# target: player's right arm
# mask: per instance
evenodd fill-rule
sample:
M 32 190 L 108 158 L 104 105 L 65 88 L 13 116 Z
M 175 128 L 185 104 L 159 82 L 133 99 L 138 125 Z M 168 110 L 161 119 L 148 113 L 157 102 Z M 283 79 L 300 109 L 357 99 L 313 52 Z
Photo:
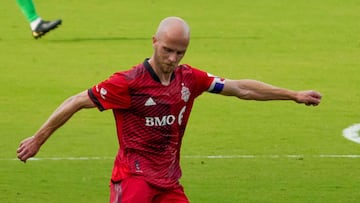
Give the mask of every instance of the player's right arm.
M 60 127 L 64 124 L 78 111 L 84 108 L 92 108 L 96 107 L 88 95 L 87 91 L 84 91 L 67 99 L 52 113 L 48 119 L 33 136 L 30 137 L 23 140 L 17 150 L 17 156 L 21 161 L 26 162 L 26 160 L 36 155 L 40 148 L 51 135 Z

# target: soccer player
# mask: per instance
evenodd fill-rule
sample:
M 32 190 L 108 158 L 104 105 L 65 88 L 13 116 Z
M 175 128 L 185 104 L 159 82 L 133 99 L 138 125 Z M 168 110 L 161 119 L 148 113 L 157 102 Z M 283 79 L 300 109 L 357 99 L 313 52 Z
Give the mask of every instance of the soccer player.
M 16 0 L 18 5 L 23 13 L 30 24 L 31 30 L 32 30 L 32 34 L 35 39 L 37 39 L 44 35 L 48 32 L 56 28 L 61 24 L 62 20 L 58 19 L 53 21 L 46 21 L 42 19 L 38 15 L 32 0 Z
M 255 80 L 246 79 L 234 80 L 214 76 L 206 72 L 186 64 L 179 64 L 186 52 L 190 38 L 190 28 L 184 20 L 178 17 L 168 17 L 162 20 L 152 40 L 154 51 L 152 56 L 141 63 L 126 71 L 117 72 L 107 79 L 80 93 L 65 100 L 33 136 L 23 140 L 17 150 L 18 158 L 24 162 L 31 157 L 35 156 L 40 148 L 55 130 L 64 124 L 75 113 L 81 109 L 97 107 L 101 111 L 112 109 L 115 118 L 119 143 L 119 150 L 114 162 L 110 186 L 110 203 L 166 203 L 170 202 L 183 203 L 189 202 L 180 183 L 181 171 L 179 163 L 181 143 L 194 101 L 199 96 L 204 92 L 238 97 L 240 99 L 265 101 L 266 100 L 290 100 L 308 105 L 319 105 L 321 98 L 321 94 L 314 90 L 297 91 L 281 88 Z

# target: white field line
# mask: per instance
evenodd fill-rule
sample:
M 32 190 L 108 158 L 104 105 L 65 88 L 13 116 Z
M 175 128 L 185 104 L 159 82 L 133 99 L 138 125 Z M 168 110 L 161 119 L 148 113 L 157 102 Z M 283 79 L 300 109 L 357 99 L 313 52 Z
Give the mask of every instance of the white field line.
M 343 130 L 343 136 L 348 139 L 352 141 L 360 144 L 360 138 L 359 134 L 360 130 L 360 124 L 352 124 L 354 125 L 350 126 L 347 128 Z
M 292 159 L 315 158 L 347 158 L 356 159 L 360 158 L 360 154 L 331 154 L 309 155 L 299 155 L 293 154 L 295 155 L 182 155 L 182 158 L 189 159 L 261 159 L 265 158 L 266 159 L 276 159 L 285 158 Z M 90 160 L 112 160 L 116 157 L 40 157 L 38 158 L 31 158 L 27 161 L 44 161 L 49 160 L 53 161 L 70 160 L 80 161 L 85 160 L 83 161 Z M 0 158 L 0 161 L 18 161 L 18 159 L 16 158 Z

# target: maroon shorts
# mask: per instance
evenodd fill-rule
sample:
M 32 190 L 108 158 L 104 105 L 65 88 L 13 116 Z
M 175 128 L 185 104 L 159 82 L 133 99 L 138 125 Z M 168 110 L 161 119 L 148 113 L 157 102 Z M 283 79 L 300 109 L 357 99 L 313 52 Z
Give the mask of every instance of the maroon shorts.
M 119 183 L 110 183 L 110 203 L 190 203 L 186 196 L 184 192 L 183 187 L 181 186 L 175 189 L 169 190 L 164 190 L 153 187 L 144 180 L 139 178 L 134 177 L 130 177 L 123 180 Z

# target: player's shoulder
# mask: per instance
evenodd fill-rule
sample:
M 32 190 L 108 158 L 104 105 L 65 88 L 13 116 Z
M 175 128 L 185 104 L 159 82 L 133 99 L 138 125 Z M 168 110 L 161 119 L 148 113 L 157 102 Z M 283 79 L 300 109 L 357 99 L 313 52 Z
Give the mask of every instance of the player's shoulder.
M 188 64 L 181 64 L 177 67 L 180 69 L 185 70 L 191 70 L 195 68 L 195 67 L 192 66 Z
M 182 72 L 184 74 L 206 74 L 206 71 L 204 71 L 198 68 L 188 64 L 182 64 L 178 67 L 177 71 Z
M 133 80 L 143 75 L 146 71 L 146 66 L 145 68 L 144 64 L 138 64 L 127 70 L 119 72 L 119 74 L 127 80 Z
M 179 65 L 177 69 L 178 71 L 187 72 L 193 72 L 195 69 L 195 71 L 199 70 L 199 69 L 191 65 L 187 64 L 183 64 Z

